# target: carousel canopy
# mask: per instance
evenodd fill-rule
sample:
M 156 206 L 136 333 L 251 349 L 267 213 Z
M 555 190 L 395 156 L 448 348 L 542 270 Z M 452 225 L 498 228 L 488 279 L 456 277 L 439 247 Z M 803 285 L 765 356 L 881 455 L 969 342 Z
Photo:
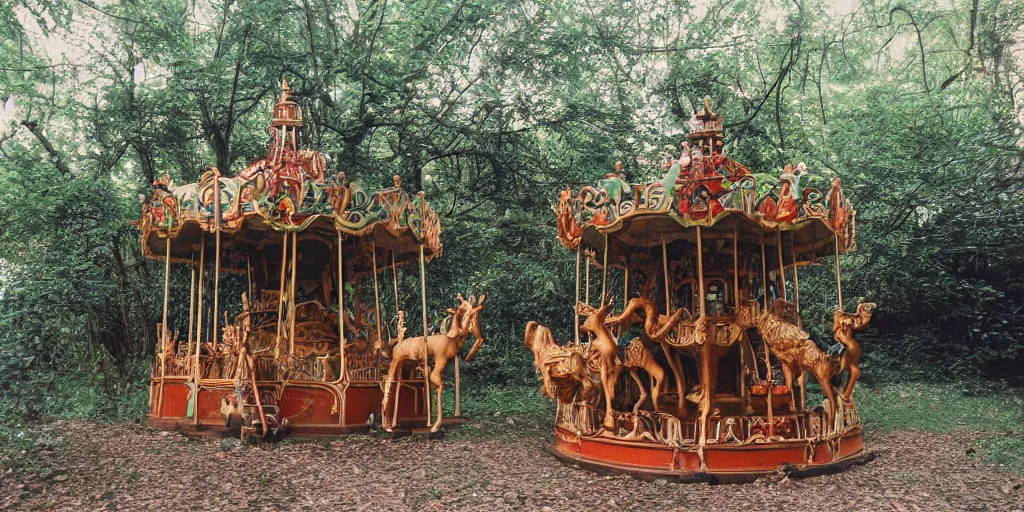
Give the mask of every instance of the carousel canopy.
M 325 159 L 318 151 L 301 148 L 299 140 L 303 122 L 301 106 L 289 99 L 288 83 L 283 81 L 281 98 L 276 105 L 269 131 L 270 139 L 268 156 L 251 164 L 235 177 L 223 177 L 216 168 L 208 169 L 197 183 L 175 186 L 167 176 L 155 182 L 151 196 L 143 205 L 140 227 L 144 254 L 152 258 L 164 258 L 167 238 L 171 239 L 171 261 L 193 262 L 202 243 L 212 243 L 212 234 L 220 230 L 224 270 L 244 271 L 251 252 L 261 251 L 266 245 L 280 245 L 285 232 L 299 232 L 299 245 L 304 249 L 319 240 L 328 249 L 335 247 L 338 232 L 343 235 L 345 255 L 357 273 L 371 269 L 370 253 L 376 248 L 379 268 L 390 266 L 392 254 L 397 265 L 418 258 L 421 243 L 428 261 L 442 252 L 439 220 L 422 193 L 412 196 L 402 189 L 399 177 L 394 176 L 393 188 L 372 192 L 347 182 L 344 172 L 325 179 Z
M 705 98 L 704 108 L 694 114 L 689 123 L 690 132 L 679 159 L 665 163 L 666 173 L 660 181 L 630 185 L 621 176 L 621 164 L 595 186 L 585 186 L 575 194 L 570 188 L 563 191 L 556 211 L 559 241 L 566 247 L 604 251 L 607 238 L 609 265 L 624 266 L 632 253 L 650 253 L 652 247 L 684 240 L 694 243 L 700 226 L 703 239 L 732 239 L 735 235 L 741 244 L 775 244 L 776 232 L 786 233 L 787 249 L 791 243 L 797 264 L 834 254 L 837 236 L 841 253 L 855 248 L 855 211 L 841 190 L 841 181 L 813 174 L 801 163 L 796 166 L 786 165 L 780 175 L 756 174 L 722 154 L 723 144 L 722 117 L 711 110 L 709 98 Z M 787 253 L 788 264 L 795 263 Z

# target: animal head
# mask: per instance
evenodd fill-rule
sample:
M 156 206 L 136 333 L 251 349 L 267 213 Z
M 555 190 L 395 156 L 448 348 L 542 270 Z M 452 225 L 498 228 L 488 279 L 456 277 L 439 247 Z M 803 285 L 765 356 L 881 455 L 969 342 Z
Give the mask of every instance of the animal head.
M 607 303 L 596 309 L 591 305 L 580 303 L 577 304 L 577 311 L 582 315 L 587 317 L 580 328 L 584 331 L 593 334 L 606 330 L 605 321 L 610 307 L 614 301 L 612 297 Z
M 478 298 L 472 294 L 466 299 L 459 293 L 457 297 L 460 303 L 456 308 L 453 316 L 451 329 L 457 329 L 459 334 L 462 336 L 474 335 L 475 340 L 469 352 L 465 358 L 465 362 L 469 363 L 473 360 L 484 342 L 484 336 L 482 333 L 480 314 L 484 306 L 486 295 L 482 295 Z

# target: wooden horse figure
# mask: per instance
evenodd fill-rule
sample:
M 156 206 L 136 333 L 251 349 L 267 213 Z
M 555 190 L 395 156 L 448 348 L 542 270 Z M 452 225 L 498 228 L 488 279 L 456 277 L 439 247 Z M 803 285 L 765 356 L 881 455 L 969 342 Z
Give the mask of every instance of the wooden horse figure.
M 534 354 L 534 364 L 542 379 L 542 395 L 551 398 L 557 398 L 564 403 L 569 403 L 579 398 L 588 399 L 595 388 L 583 356 L 583 349 L 581 344 L 558 345 L 554 340 L 550 330 L 545 326 L 530 320 L 527 324 L 523 344 Z
M 436 398 L 437 414 L 435 423 L 431 426 L 431 432 L 436 432 L 440 430 L 442 419 L 441 399 L 443 387 L 442 373 L 450 360 L 458 355 L 470 333 L 475 337 L 475 341 L 465 359 L 467 363 L 471 362 L 481 347 L 484 341 L 479 318 L 486 296 L 482 295 L 478 301 L 472 294 L 467 301 L 460 293 L 457 297 L 460 303 L 455 309 L 447 333 L 401 339 L 392 347 L 392 358 L 385 384 L 384 396 L 382 402 L 382 425 L 385 430 L 392 431 L 397 423 L 397 410 L 392 414 L 388 414 L 391 387 L 403 368 L 421 366 L 427 362 L 429 356 L 433 356 L 434 366 L 428 377 L 436 390 Z
M 840 371 L 848 368 L 850 372 L 848 381 L 841 397 L 848 404 L 852 403 L 852 396 L 855 385 L 861 374 L 859 366 L 861 355 L 861 346 L 853 336 L 853 332 L 866 328 L 872 317 L 876 304 L 859 301 L 855 313 L 845 313 L 840 308 L 835 309 L 832 331 L 835 339 L 843 345 L 845 349 L 840 360 Z

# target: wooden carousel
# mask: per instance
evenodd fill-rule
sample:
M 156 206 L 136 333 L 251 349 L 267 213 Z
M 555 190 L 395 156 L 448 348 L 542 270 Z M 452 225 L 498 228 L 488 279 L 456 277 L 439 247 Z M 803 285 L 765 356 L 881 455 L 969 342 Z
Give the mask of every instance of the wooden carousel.
M 301 148 L 302 112 L 285 83 L 270 126 L 269 154 L 231 178 L 209 168 L 198 182 L 175 187 L 166 177 L 156 183 L 138 221 L 145 255 L 165 262 L 164 302 L 151 381 L 149 425 L 187 431 L 261 438 L 286 434 L 330 435 L 365 429 L 383 416 L 389 428 L 427 428 L 436 433 L 442 426 L 441 399 L 443 369 L 455 359 L 455 417 L 444 420 L 445 424 L 460 422 L 458 355 L 469 336 L 476 336 L 466 362 L 476 355 L 483 341 L 479 318 L 484 299 L 458 297 L 439 334 L 431 335 L 426 296 L 425 263 L 441 254 L 440 223 L 423 194 L 408 195 L 396 175 L 392 188 L 371 193 L 347 181 L 344 173 L 326 178 L 325 158 L 319 152 Z M 423 336 L 405 338 L 405 314 L 400 309 L 398 273 L 404 264 L 419 272 Z M 168 319 L 172 261 L 191 266 L 188 318 Z M 234 289 L 241 300 L 227 301 L 221 292 L 226 272 L 245 276 Z M 393 285 L 394 299 L 388 312 L 381 303 L 388 284 Z M 431 404 L 436 411 L 436 420 L 431 421 Z
M 804 165 L 786 166 L 780 175 L 756 174 L 723 155 L 722 121 L 705 98 L 704 108 L 691 118 L 688 139 L 678 160 L 669 157 L 662 180 L 631 185 L 612 172 L 595 187 L 563 191 L 556 211 L 559 241 L 576 254 L 575 338 L 560 346 L 548 328 L 530 321 L 524 337 L 542 379 L 542 393 L 557 400 L 554 455 L 590 469 L 625 472 L 648 478 L 665 477 L 691 481 L 742 481 L 781 469 L 801 474 L 834 471 L 868 459 L 853 393 L 859 372 L 860 347 L 852 334 L 868 325 L 875 304 L 859 302 L 854 313 L 844 311 L 838 257 L 855 246 L 855 211 L 843 194 L 840 181 L 808 172 Z M 826 257 L 834 258 L 838 298 L 832 334 L 844 349 L 839 356 L 825 353 L 802 328 L 798 268 Z M 820 404 L 807 404 L 806 375 L 811 374 L 825 397 Z M 591 305 L 590 267 L 601 270 L 601 288 L 596 305 Z M 608 282 L 622 285 L 621 309 Z M 581 260 L 586 260 L 584 297 L 580 298 Z M 846 375 L 845 386 L 833 387 Z

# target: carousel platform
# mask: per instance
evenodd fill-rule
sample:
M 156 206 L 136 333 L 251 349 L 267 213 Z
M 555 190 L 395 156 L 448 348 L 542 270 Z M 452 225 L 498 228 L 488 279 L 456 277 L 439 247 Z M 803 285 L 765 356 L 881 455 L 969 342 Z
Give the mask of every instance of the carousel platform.
M 782 473 L 792 477 L 807 477 L 838 472 L 855 465 L 865 464 L 875 458 L 874 454 L 865 450 L 860 428 L 833 440 L 814 441 L 805 439 L 759 444 L 708 444 L 705 449 L 706 468 L 702 469 L 697 448 L 675 448 L 659 443 L 594 436 L 580 436 L 560 427 L 555 427 L 555 442 L 547 447 L 548 452 L 563 462 L 602 474 L 625 474 L 641 480 L 667 479 L 675 482 L 740 483 L 750 482 L 767 475 Z

